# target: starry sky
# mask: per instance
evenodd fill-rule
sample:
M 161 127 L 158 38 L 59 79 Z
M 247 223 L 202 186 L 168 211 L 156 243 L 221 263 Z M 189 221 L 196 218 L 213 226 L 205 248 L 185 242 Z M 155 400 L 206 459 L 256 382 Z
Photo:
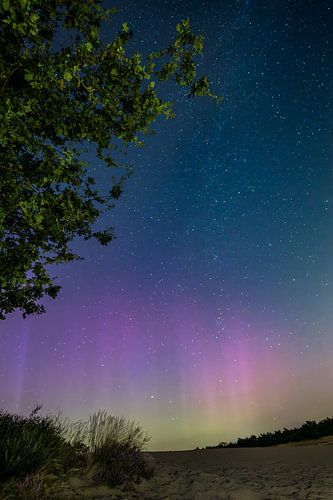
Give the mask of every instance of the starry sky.
M 74 241 L 73 246 L 85 259 L 55 270 L 63 289 L 56 301 L 47 300 L 47 314 L 26 319 L 15 313 L 0 324 L 0 408 L 26 414 L 39 402 L 45 413 L 61 411 L 71 419 L 83 418 L 100 408 L 139 421 L 152 437 L 148 449 L 156 450 L 193 448 L 252 434 L 300 424 L 307 420 L 333 416 L 332 396 L 333 380 L 333 181 L 331 136 L 332 122 L 332 20 L 329 0 L 150 0 L 124 0 L 119 14 L 113 20 L 115 31 L 126 20 L 135 33 L 130 49 L 147 53 L 149 49 L 168 45 L 178 21 L 189 16 L 194 30 L 205 35 L 205 56 L 200 62 L 199 74 L 209 74 L 213 91 L 225 97 L 220 106 L 206 98 L 188 99 L 184 90 L 166 86 L 161 92 L 175 100 L 176 119 L 156 122 L 156 135 L 147 138 L 145 149 L 129 148 L 127 161 L 136 166 L 115 209 L 101 221 L 113 225 L 117 237 L 106 249 L 93 242 Z M 110 175 L 89 152 L 90 165 L 101 187 L 109 185 Z M 111 30 L 104 29 L 106 40 Z

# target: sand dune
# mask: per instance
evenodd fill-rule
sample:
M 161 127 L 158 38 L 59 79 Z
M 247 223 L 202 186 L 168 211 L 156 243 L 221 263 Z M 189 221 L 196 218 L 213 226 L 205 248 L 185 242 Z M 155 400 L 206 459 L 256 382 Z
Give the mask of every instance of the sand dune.
M 315 441 L 298 443 L 265 448 L 216 449 L 176 452 L 156 452 L 147 454 L 147 459 L 155 463 L 156 470 L 154 478 L 148 481 L 144 481 L 133 490 L 116 489 L 110 490 L 106 487 L 94 487 L 83 478 L 72 478 L 68 487 L 62 494 L 62 498 L 118 499 L 193 500 L 275 500 L 291 499 L 307 500 L 333 500 L 333 436 Z
M 218 449 L 178 452 L 152 453 L 157 465 L 156 477 L 148 482 L 144 482 L 138 489 L 145 499 L 189 499 L 262 500 L 277 500 L 291 498 L 315 500 L 324 499 L 333 499 L 333 436 L 309 443 L 305 442 L 267 448 L 231 449 Z

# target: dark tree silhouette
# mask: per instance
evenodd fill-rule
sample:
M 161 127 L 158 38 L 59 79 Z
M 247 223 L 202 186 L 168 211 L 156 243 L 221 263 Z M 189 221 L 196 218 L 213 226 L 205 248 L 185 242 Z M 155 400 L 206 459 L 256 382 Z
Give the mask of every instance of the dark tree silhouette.
M 283 431 L 279 430 L 272 432 L 264 433 L 257 436 L 253 435 L 250 437 L 240 438 L 234 443 L 226 443 L 222 442 L 215 446 L 209 446 L 206 448 L 225 448 L 248 447 L 262 447 L 269 446 L 291 442 L 295 442 L 310 439 L 314 439 L 330 435 L 333 435 L 333 417 L 327 418 L 318 422 L 314 421 L 307 421 L 300 427 L 289 429 L 285 427 Z

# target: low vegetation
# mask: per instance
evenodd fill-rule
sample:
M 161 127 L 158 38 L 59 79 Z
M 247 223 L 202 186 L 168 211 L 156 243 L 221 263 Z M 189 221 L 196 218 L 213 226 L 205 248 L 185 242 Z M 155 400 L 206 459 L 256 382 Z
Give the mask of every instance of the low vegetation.
M 254 435 L 244 438 L 240 438 L 235 442 L 226 443 L 222 442 L 215 446 L 209 446 L 205 448 L 225 448 L 248 447 L 263 447 L 275 445 L 312 439 L 315 439 L 326 436 L 333 435 L 333 417 L 316 422 L 317 421 L 306 421 L 302 426 L 289 429 L 287 428 L 273 432 L 269 432 L 261 434 L 258 436 Z
M 149 439 L 139 425 L 122 417 L 115 417 L 103 411 L 92 414 L 86 422 L 82 421 L 72 423 L 60 416 L 42 416 L 38 413 L 42 407 L 38 406 L 27 418 L 0 410 L 0 498 L 5 500 L 20 499 L 61 498 L 55 493 L 73 472 L 89 478 L 91 485 L 106 485 L 110 487 L 133 484 L 153 476 L 153 468 L 148 463 L 142 452 Z

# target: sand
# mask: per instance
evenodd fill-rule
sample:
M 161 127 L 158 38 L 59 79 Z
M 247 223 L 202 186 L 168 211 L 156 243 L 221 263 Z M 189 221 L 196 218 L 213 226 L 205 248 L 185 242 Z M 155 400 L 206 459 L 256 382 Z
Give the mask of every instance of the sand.
M 144 498 L 175 499 L 217 499 L 248 500 L 252 499 L 271 500 L 290 498 L 318 500 L 323 499 L 333 499 L 333 438 L 323 443 L 305 445 L 283 445 L 267 448 L 198 450 L 199 451 L 156 453 L 152 454 L 156 461 L 158 471 L 154 479 L 141 485 L 140 489 Z M 159 487 L 159 496 L 155 494 Z
M 220 449 L 174 452 L 155 452 L 147 455 L 148 459 L 155 462 L 156 469 L 154 478 L 135 487 L 135 491 L 124 491 L 120 489 L 109 490 L 105 487 L 95 488 L 77 484 L 74 498 L 115 499 L 196 500 L 281 500 L 286 499 L 333 500 L 333 437 L 312 442 L 283 445 L 267 448 L 256 448 Z

